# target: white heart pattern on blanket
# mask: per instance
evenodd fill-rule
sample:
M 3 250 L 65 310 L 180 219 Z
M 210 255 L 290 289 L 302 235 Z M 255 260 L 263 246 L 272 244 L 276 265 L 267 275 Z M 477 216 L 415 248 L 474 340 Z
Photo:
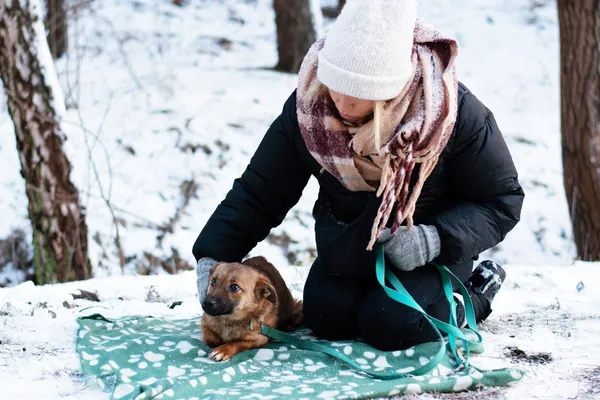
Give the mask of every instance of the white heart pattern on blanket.
M 154 353 L 151 351 L 144 353 L 144 358 L 149 361 L 152 362 L 156 362 L 161 361 L 165 359 L 165 356 L 161 354 Z

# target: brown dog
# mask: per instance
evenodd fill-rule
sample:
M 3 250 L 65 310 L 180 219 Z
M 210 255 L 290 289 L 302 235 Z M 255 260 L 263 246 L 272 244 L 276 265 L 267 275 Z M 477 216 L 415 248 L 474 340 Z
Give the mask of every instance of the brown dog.
M 260 347 L 268 343 L 268 338 L 260 333 L 259 321 L 270 327 L 284 331 L 291 331 L 302 323 L 302 301 L 293 299 L 291 293 L 277 269 L 264 258 L 259 256 L 248 259 L 240 263 L 217 263 L 211 270 L 207 294 L 202 306 L 204 314 L 200 323 L 205 343 L 211 347 L 216 347 L 208 356 L 215 361 L 223 361 L 242 351 Z M 250 331 L 250 324 L 251 319 L 256 323 Z

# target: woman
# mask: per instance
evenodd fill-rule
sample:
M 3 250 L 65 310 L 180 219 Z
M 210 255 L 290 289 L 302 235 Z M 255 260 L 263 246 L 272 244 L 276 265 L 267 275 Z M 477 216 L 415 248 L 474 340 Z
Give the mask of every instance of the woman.
M 198 286 L 201 302 L 206 291 L 208 272 L 215 261 L 239 261 L 279 223 L 298 200 L 311 174 L 319 181 L 320 189 L 314 208 L 317 257 L 309 272 L 304 291 L 305 324 L 317 335 L 334 341 L 358 337 L 382 350 L 398 350 L 438 338 L 421 314 L 389 298 L 375 279 L 376 246 L 382 242 L 387 261 L 410 294 L 431 316 L 448 321 L 449 309 L 434 262 L 447 266 L 468 286 L 478 322 L 484 320 L 491 313 L 491 302 L 506 276 L 501 267 L 487 260 L 472 271 L 479 253 L 498 244 L 519 221 L 524 196 L 510 153 L 491 112 L 455 77 L 456 42 L 416 17 L 415 0 L 349 0 L 327 35 L 312 46 L 302 63 L 297 90 L 289 97 L 280 116 L 271 125 L 248 166 L 206 224 L 192 250 L 198 263 Z M 458 323 L 464 324 L 464 306 L 459 295 Z

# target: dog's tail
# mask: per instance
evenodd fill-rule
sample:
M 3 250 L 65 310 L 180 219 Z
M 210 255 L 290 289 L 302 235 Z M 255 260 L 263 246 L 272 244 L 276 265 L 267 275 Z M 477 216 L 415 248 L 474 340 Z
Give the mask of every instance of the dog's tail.
M 301 325 L 303 322 L 304 317 L 303 312 L 303 301 L 301 300 L 295 300 L 293 308 L 292 319 L 292 324 L 293 324 L 295 328 Z
M 303 314 L 303 304 L 302 300 L 294 300 L 293 304 L 291 308 L 291 312 L 286 322 L 287 322 L 283 328 L 286 331 L 291 331 L 297 328 L 302 324 L 304 319 Z

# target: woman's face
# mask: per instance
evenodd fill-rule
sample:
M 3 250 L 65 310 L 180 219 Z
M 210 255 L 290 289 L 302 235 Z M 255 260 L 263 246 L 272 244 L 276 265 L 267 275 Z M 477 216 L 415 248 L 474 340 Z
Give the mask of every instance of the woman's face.
M 356 123 L 369 115 L 373 112 L 374 102 L 371 100 L 360 99 L 342 94 L 333 90 L 328 89 L 330 95 L 334 103 L 342 118 L 351 123 Z

